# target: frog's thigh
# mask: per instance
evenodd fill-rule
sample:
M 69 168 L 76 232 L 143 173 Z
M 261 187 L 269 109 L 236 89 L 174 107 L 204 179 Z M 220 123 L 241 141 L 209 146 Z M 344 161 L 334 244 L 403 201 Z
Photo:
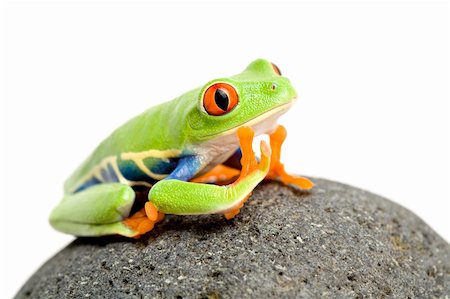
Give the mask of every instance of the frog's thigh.
M 77 193 L 65 196 L 61 202 L 52 212 L 50 216 L 50 224 L 56 229 L 63 232 L 79 236 L 95 236 L 113 234 L 120 234 L 126 236 L 132 236 L 136 233 L 121 222 L 125 218 L 129 216 L 136 195 L 130 186 L 118 183 L 111 183 L 109 184 L 99 184 Z
M 188 182 L 177 180 L 163 180 L 154 185 L 150 191 L 149 196 L 149 200 L 154 204 L 158 211 L 168 214 L 187 215 L 221 213 L 232 208 L 245 198 L 256 186 L 264 177 L 264 173 L 252 178 L 249 177 L 247 182 L 243 182 L 235 186 L 221 186 L 199 183 Z

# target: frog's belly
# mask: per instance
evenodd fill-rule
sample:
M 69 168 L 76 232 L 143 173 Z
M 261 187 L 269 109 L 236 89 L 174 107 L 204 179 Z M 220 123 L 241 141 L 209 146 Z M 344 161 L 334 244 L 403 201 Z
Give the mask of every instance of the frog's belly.
M 196 175 L 197 177 L 206 173 L 216 166 L 223 163 L 227 160 L 238 150 L 239 146 L 238 144 L 229 144 L 225 146 L 223 145 L 222 144 L 222 148 L 210 148 L 209 154 L 211 155 L 210 158 L 211 160 L 205 164 L 205 165 Z

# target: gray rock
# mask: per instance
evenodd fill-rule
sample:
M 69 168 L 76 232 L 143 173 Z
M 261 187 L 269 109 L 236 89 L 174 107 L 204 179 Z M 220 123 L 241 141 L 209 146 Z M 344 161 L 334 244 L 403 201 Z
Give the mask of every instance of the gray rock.
M 260 185 L 236 218 L 228 222 L 221 215 L 183 216 L 169 216 L 151 232 L 139 240 L 130 240 L 116 237 L 94 238 L 79 238 L 44 264 L 19 291 L 16 298 L 77 298 L 81 297 L 104 298 L 252 298 L 370 297 L 419 298 L 445 297 L 450 294 L 450 246 L 418 217 L 399 205 L 373 194 L 345 185 L 324 180 L 316 180 L 317 185 L 311 193 L 302 193 L 273 182 Z

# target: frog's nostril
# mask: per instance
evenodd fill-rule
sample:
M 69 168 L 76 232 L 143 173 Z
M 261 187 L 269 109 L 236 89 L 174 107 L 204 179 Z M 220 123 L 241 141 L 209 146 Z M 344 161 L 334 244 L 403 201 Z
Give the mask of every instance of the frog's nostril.
M 278 86 L 274 83 L 272 83 L 271 90 L 275 90 L 277 87 Z

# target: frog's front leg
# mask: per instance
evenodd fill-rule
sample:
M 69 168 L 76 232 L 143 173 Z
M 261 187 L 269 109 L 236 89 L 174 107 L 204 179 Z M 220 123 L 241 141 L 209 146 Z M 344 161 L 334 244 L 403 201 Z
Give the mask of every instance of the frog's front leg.
M 149 201 L 161 212 L 171 214 L 186 215 L 201 214 L 224 213 L 226 218 L 231 218 L 238 213 L 244 202 L 248 197 L 260 181 L 262 181 L 269 171 L 270 161 L 270 149 L 266 143 L 261 142 L 261 161 L 258 163 L 251 148 L 253 136 L 253 132 L 250 128 L 247 127 L 238 129 L 238 134 L 243 152 L 242 163 L 243 167 L 239 179 L 230 185 L 221 186 L 182 181 L 177 179 L 171 179 L 172 175 L 154 185 L 149 193 Z
M 283 126 L 279 125 L 274 132 L 270 134 L 270 144 L 272 152 L 270 170 L 266 178 L 270 180 L 277 180 L 287 185 L 290 184 L 295 185 L 302 189 L 307 190 L 311 189 L 315 185 L 309 179 L 302 177 L 290 175 L 286 172 L 283 165 L 280 160 L 281 151 L 281 147 L 285 139 L 287 134 L 286 130 Z

